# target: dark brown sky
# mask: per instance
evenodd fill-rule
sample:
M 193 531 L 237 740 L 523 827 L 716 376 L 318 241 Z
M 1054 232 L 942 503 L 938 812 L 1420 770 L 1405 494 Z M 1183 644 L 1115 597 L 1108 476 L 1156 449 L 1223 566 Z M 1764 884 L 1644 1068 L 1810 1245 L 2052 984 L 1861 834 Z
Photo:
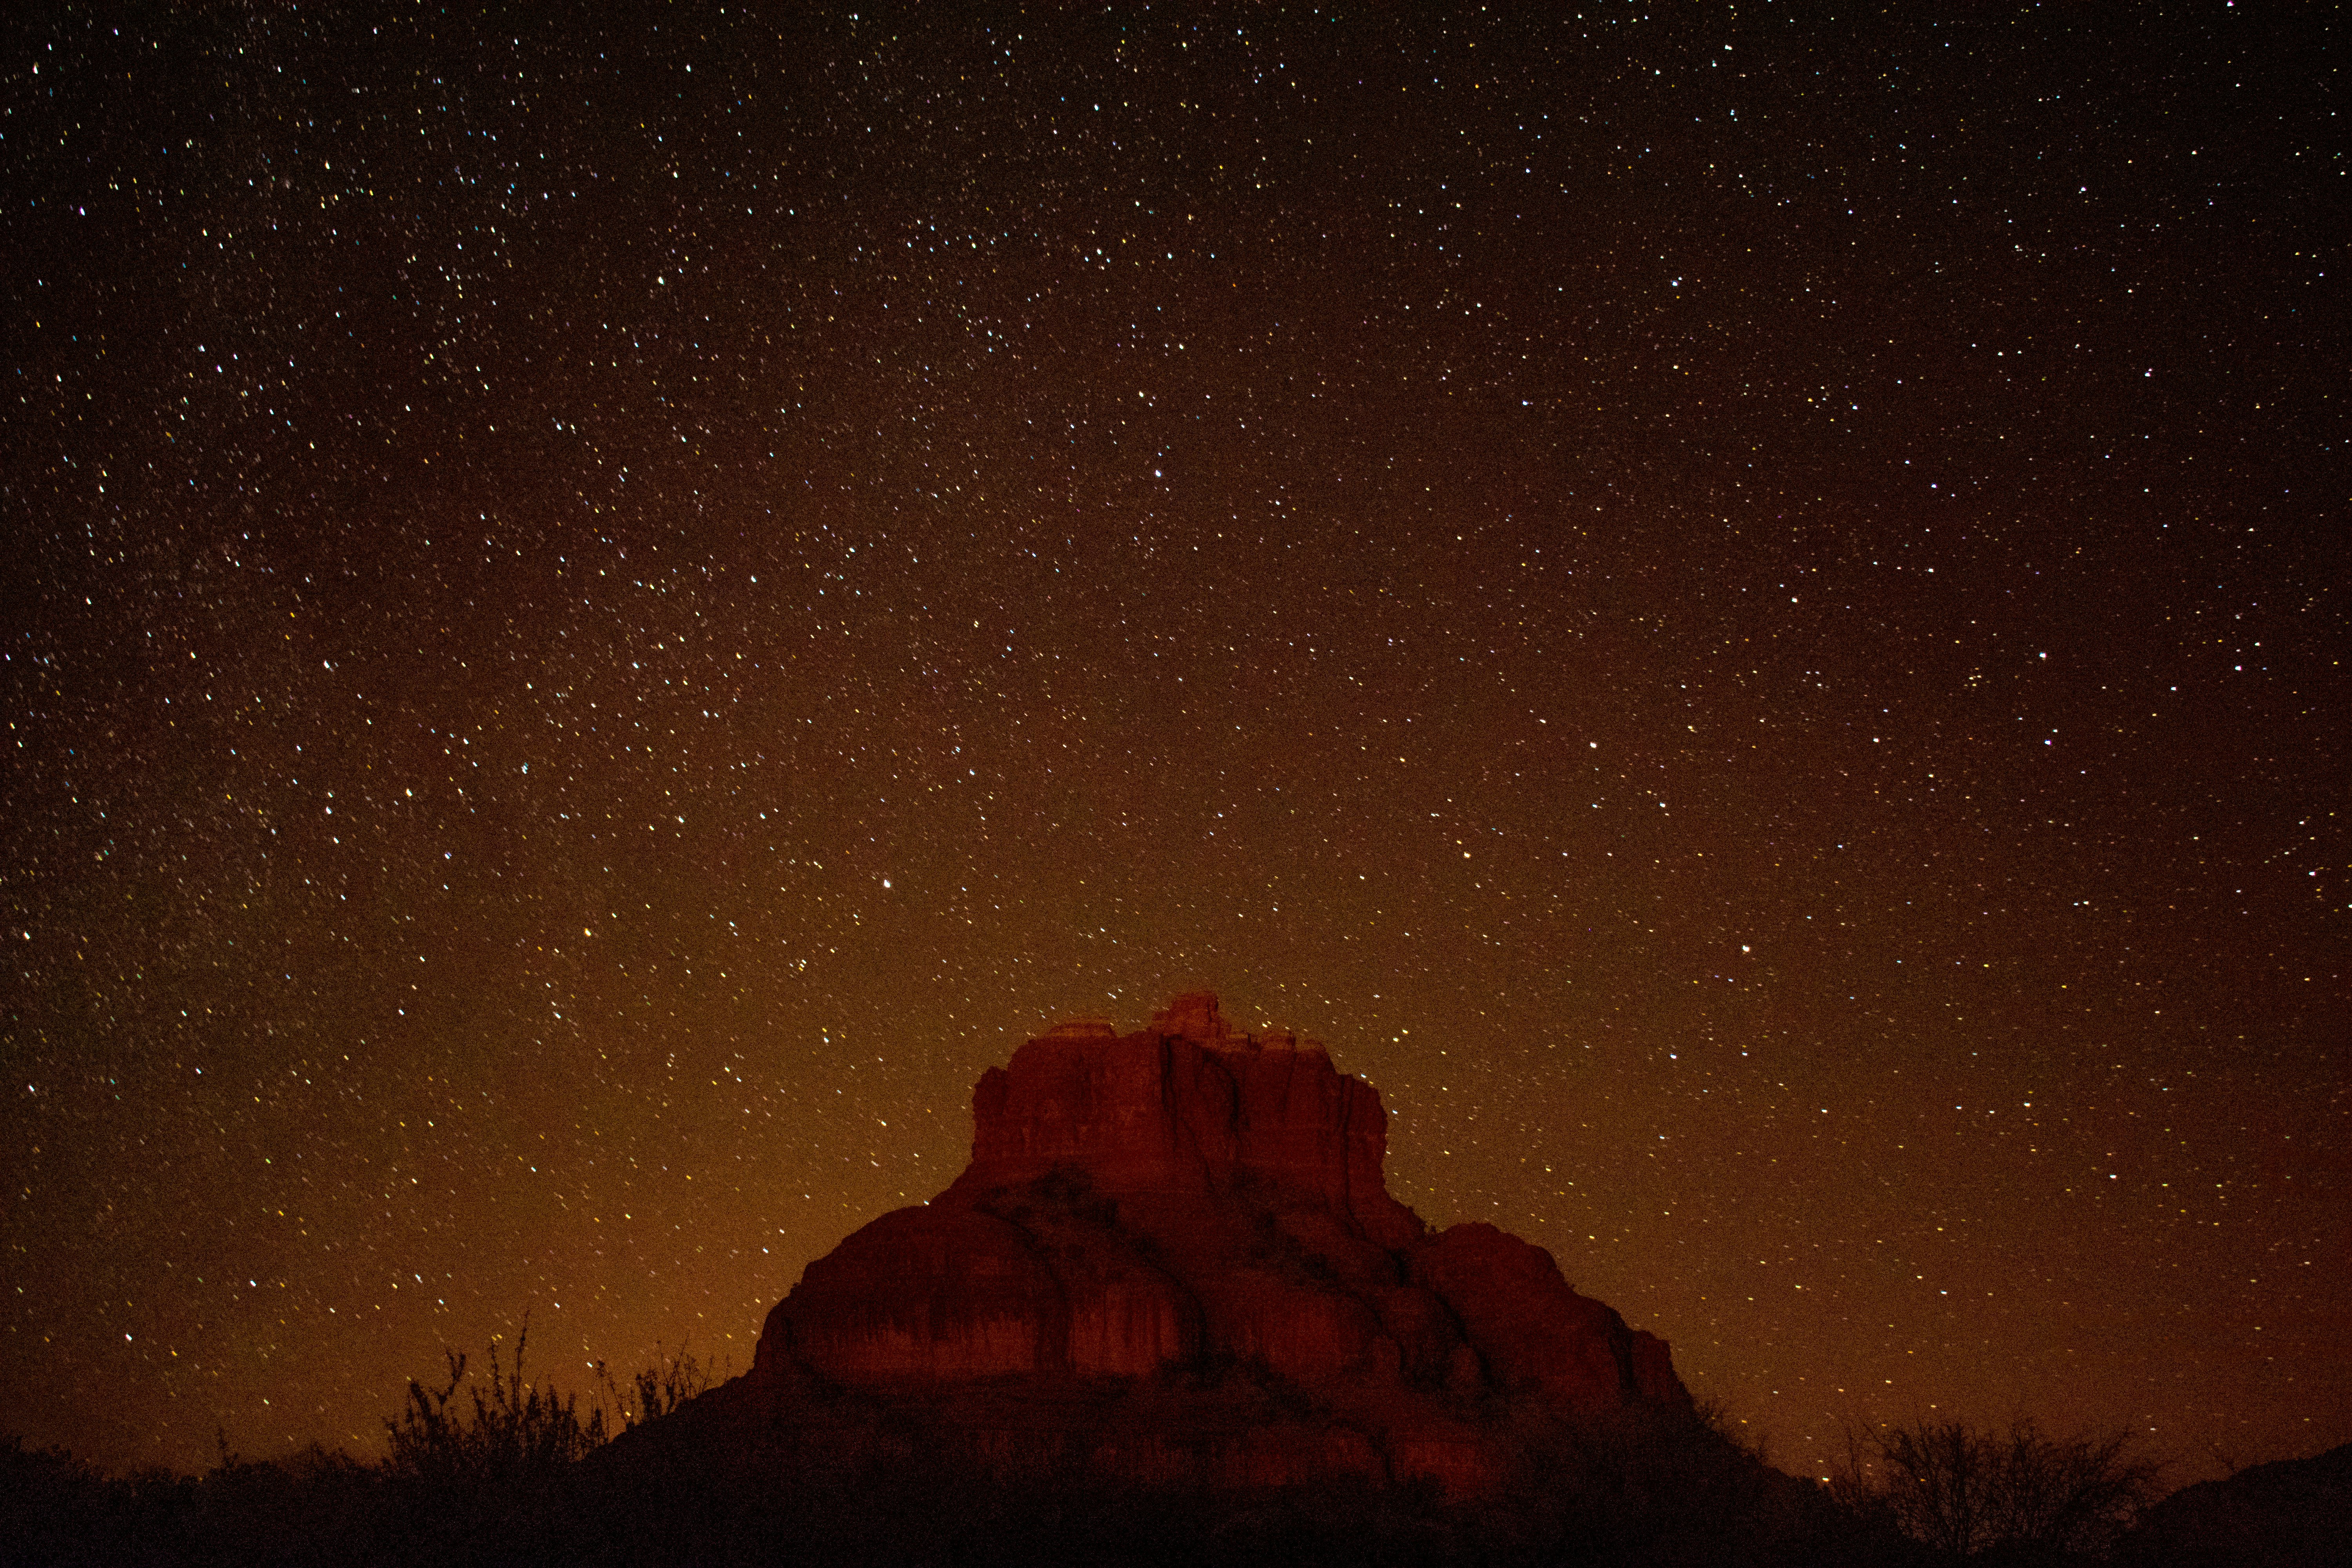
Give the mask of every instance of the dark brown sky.
M 2136 1428 L 2186 1477 L 2352 1439 L 2347 1105 L 2342 153 L 2324 15 L 2218 5 L 1976 10 L 1963 22 L 1594 5 L 1509 23 L 1482 11 L 879 8 L 783 25 L 702 7 L 521 7 L 502 20 L 162 6 L 10 32 L 0 65 L 0 464 L 5 1256 L 4 1425 L 114 1466 L 375 1442 L 406 1378 L 530 1320 L 533 1359 L 565 1380 L 679 1343 L 742 1370 L 764 1309 L 843 1234 L 961 1168 L 971 1079 L 1061 1016 L 1141 1020 L 1181 987 L 1322 1037 L 1391 1108 L 1391 1186 L 1434 1224 L 1483 1217 L 1534 1238 L 1802 1469 L 1852 1421 L 1934 1414 Z

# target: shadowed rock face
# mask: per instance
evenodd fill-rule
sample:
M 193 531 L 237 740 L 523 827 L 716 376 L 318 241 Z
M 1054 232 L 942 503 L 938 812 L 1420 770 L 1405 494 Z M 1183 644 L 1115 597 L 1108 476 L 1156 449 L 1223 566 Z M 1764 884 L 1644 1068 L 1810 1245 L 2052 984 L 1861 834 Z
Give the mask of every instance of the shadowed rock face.
M 2114 1560 L 2133 1568 L 2339 1568 L 2346 1559 L 2346 1521 L 2352 1519 L 2352 1444 L 2305 1458 L 2269 1463 L 2236 1472 L 2227 1479 L 2192 1484 L 2155 1504 L 2119 1544 Z
M 1590 1418 L 1643 1405 L 1688 1410 L 1664 1344 L 1571 1289 L 1549 1253 L 1483 1224 L 1433 1234 L 1384 1188 L 1385 1115 L 1375 1089 L 1337 1071 L 1318 1043 L 1235 1032 L 1201 993 L 1179 997 L 1143 1030 L 1119 1037 L 1107 1023 L 1067 1023 L 1028 1043 L 976 1086 L 972 1160 L 961 1177 L 928 1205 L 883 1215 L 814 1264 L 766 1320 L 751 1373 L 707 1397 L 699 1421 L 723 1421 L 791 1462 L 825 1464 L 898 1442 L 1007 1474 L 1089 1474 L 1137 1480 L 1245 1486 L 1350 1476 L 1397 1482 L 1427 1476 L 1459 1496 L 1493 1490 L 1507 1479 L 1509 1426 Z

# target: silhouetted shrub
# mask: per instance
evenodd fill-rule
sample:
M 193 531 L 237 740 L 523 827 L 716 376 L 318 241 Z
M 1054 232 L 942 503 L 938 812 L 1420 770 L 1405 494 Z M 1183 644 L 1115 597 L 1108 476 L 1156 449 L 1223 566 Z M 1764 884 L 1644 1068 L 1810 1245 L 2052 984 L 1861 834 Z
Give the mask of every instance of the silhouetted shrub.
M 613 1418 L 605 1424 L 606 1436 L 617 1436 L 620 1430 L 668 1415 L 711 1386 L 715 1373 L 682 1347 L 676 1354 L 663 1355 L 657 1343 L 656 1363 L 635 1373 L 625 1393 L 614 1383 L 604 1362 L 593 1363 L 599 1384 L 612 1403 Z
M 2019 1563 L 2062 1561 L 2069 1555 L 2104 1556 L 2153 1498 L 2157 1466 L 2130 1459 L 2126 1434 L 2058 1440 L 2044 1437 L 2032 1421 L 2021 1418 L 2004 1437 L 1949 1420 L 1849 1436 L 1847 1462 L 1832 1484 L 1834 1494 L 1858 1518 L 1882 1521 L 1951 1562 L 1991 1558 Z
M 607 1438 L 604 1412 L 593 1406 L 585 1422 L 578 1416 L 575 1396 L 541 1389 L 523 1381 L 522 1369 L 529 1331 L 518 1338 L 511 1367 L 503 1363 L 494 1343 L 489 1353 L 489 1382 L 467 1384 L 467 1355 L 456 1350 L 446 1352 L 449 1381 L 445 1388 L 430 1389 L 412 1378 L 401 1417 L 384 1421 L 390 1445 L 389 1468 L 395 1478 L 437 1484 L 509 1484 L 547 1478 L 601 1446 Z M 470 1398 L 450 1408 L 462 1386 Z

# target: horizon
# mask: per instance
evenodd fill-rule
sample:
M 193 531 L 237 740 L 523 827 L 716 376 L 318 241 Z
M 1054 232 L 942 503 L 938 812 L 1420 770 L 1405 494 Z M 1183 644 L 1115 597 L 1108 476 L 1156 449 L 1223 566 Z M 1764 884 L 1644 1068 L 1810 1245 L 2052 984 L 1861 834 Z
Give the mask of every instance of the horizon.
M 515 1371 L 530 1386 L 580 1402 L 583 1412 L 604 1410 L 610 1429 L 616 1433 L 631 1423 L 621 1392 L 639 1365 L 655 1370 L 694 1364 L 708 1375 L 709 1387 L 751 1372 L 748 1348 L 741 1367 L 702 1361 L 687 1342 L 667 1347 L 657 1342 L 648 1354 L 614 1375 L 610 1358 L 588 1358 L 569 1376 L 551 1373 L 541 1362 L 526 1362 L 530 1327 L 527 1311 L 521 1323 L 479 1336 L 478 1346 L 493 1357 L 511 1352 Z M 2125 1428 L 2068 1427 L 2049 1422 L 2041 1413 L 2021 1407 L 1990 1419 L 1976 1413 L 1941 1411 L 1932 1405 L 1903 1414 L 1881 1416 L 1870 1425 L 1877 1429 L 1905 1427 L 1918 1430 L 1934 1422 L 1958 1421 L 1979 1430 L 1993 1433 L 2019 1421 L 2033 1421 L 2053 1437 L 2129 1438 L 2132 1453 L 2158 1464 L 2158 1493 L 2162 1496 L 2204 1480 L 2222 1479 L 2265 1463 L 2314 1458 L 2341 1445 L 2328 1444 L 2304 1454 L 2279 1454 L 2242 1462 L 2221 1458 L 2217 1468 L 2192 1470 L 2146 1436 Z M 1222 999 L 1215 992 L 1196 990 L 1171 993 L 1172 1004 L 1150 1009 L 1134 1028 L 1121 1028 L 1117 1019 L 1097 1014 L 1073 1015 L 1039 1025 L 1005 1050 L 996 1066 L 1008 1065 L 1021 1044 L 1065 1037 L 1071 1024 L 1108 1024 L 1112 1039 L 1123 1043 L 1149 1034 L 1174 1004 L 1206 996 L 1216 1015 Z M 320 1439 L 289 1436 L 281 1453 L 247 1456 L 224 1444 L 226 1432 L 216 1432 L 216 1451 L 211 1463 L 173 1468 L 173 1473 L 200 1478 L 222 1461 L 278 1463 L 299 1459 L 317 1449 L 343 1454 L 363 1464 L 380 1463 L 383 1455 Z M 1721 1425 L 1752 1445 L 1766 1462 L 1780 1466 L 1773 1435 L 1705 1390 L 1694 1388 L 1694 1398 L 1718 1410 Z M 1197 1042 L 1211 1051 L 1255 1050 L 1262 1036 L 1294 1035 L 1301 1050 L 1323 1046 L 1270 1018 L 1252 1027 L 1224 1017 L 1231 1037 Z M 1819 1458 L 1784 1469 L 1803 1479 L 1830 1481 L 1834 1459 Z M 473 1346 L 452 1342 L 442 1349 L 466 1358 L 465 1379 L 478 1384 L 482 1374 L 470 1354 Z M 411 1383 L 428 1387 L 439 1384 L 448 1366 L 404 1377 L 401 1386 L 404 1398 Z M 373 1437 L 377 1447 L 384 1446 L 397 1409 L 386 1411 Z M 134 1464 L 110 1468 L 100 1463 L 99 1472 L 129 1476 L 146 1467 Z M 1427 1234 L 1433 1237 L 1443 1228 L 1423 1220 Z M 1365 1081 L 1333 1061 L 1341 1076 Z M 915 1205 L 928 1205 L 931 1194 L 914 1199 Z M 1392 1123 L 1394 1115 L 1382 1100 L 1382 1110 Z M 91 1464 L 88 1457 L 75 1453 L 77 1461 Z

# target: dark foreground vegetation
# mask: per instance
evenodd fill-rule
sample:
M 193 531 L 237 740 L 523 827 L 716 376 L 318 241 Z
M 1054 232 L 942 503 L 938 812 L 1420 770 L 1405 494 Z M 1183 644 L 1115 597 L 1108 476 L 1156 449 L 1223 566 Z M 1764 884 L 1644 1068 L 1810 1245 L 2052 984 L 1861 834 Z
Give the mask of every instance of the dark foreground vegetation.
M 486 1378 L 453 1354 L 445 1382 L 415 1384 L 375 1462 L 316 1448 L 289 1462 L 247 1462 L 228 1454 L 205 1476 L 99 1477 L 64 1454 L 0 1438 L 0 1563 L 10 1564 L 1872 1564 L 2004 1568 L 2108 1562 L 2129 1565 L 2334 1563 L 2352 1473 L 2352 1451 L 2244 1473 L 2261 1484 L 2194 1487 L 2147 1514 L 2154 1476 L 2116 1440 L 2050 1440 L 2025 1423 L 1999 1436 L 1952 1424 L 1921 1426 L 1859 1441 L 1845 1473 L 1828 1487 L 1782 1475 L 1704 1419 L 1643 1417 L 1600 1425 L 1531 1449 L 1525 1481 L 1506 1502 L 1465 1510 L 1425 1489 L 1332 1485 L 1240 1497 L 1055 1482 L 1022 1486 L 903 1463 L 817 1482 L 746 1473 L 646 1432 L 613 1442 L 700 1393 L 709 1379 L 686 1356 L 604 1388 L 588 1408 L 525 1381 L 520 1346 L 511 1363 L 491 1353 Z

